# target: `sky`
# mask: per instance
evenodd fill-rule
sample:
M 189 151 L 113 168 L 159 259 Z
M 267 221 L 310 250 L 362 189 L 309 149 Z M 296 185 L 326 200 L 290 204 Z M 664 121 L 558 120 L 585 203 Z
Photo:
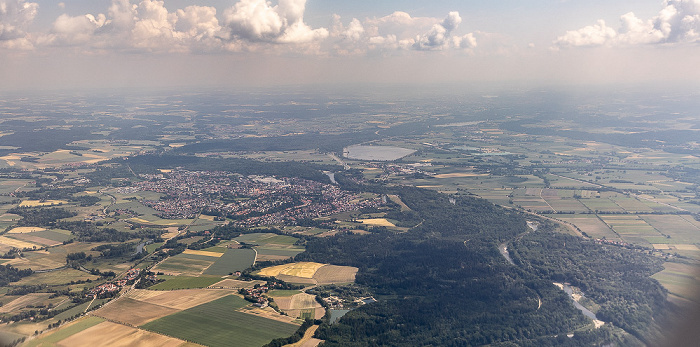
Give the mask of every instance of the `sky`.
M 160 88 L 171 87 L 230 87 L 323 84 L 413 84 L 447 83 L 521 85 L 590 85 L 629 84 L 698 86 L 700 75 L 700 0 L 632 1 L 602 0 L 459 0 L 412 1 L 262 0 L 65 0 L 0 0 L 0 90 Z

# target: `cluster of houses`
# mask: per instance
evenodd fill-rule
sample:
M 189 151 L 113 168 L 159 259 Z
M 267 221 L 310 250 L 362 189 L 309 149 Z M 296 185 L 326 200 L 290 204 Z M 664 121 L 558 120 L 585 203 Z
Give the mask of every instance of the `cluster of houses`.
M 595 239 L 595 242 L 599 244 L 606 244 L 619 246 L 626 247 L 632 246 L 631 245 L 625 242 L 612 240 L 602 239 Z
M 131 283 L 139 277 L 141 270 L 136 268 L 131 268 L 133 269 L 128 270 L 125 276 L 121 279 L 102 284 L 96 287 L 91 289 L 86 295 L 88 297 L 101 297 L 110 296 L 117 293 L 125 286 L 129 283 Z M 153 278 L 155 281 L 155 275 L 148 276 Z
M 125 286 L 127 281 L 124 279 L 119 280 L 102 284 L 96 287 L 91 289 L 86 295 L 88 297 L 102 297 L 109 296 L 118 292 Z
M 208 214 L 235 219 L 234 224 L 246 227 L 275 224 L 292 224 L 301 219 L 310 219 L 362 208 L 379 206 L 382 200 L 378 198 L 362 198 L 358 195 L 340 189 L 336 186 L 298 178 L 280 178 L 257 176 L 244 176 L 228 172 L 216 171 L 200 171 L 174 170 L 168 173 L 141 175 L 145 180 L 127 189 L 132 193 L 135 189 L 163 193 L 168 198 L 140 201 L 145 205 L 159 211 L 159 217 L 170 219 L 192 218 L 204 209 Z
M 257 286 L 259 287 L 245 289 L 245 288 L 241 289 L 239 293 L 243 294 L 246 299 L 253 302 L 253 306 L 259 307 L 260 308 L 264 308 L 268 306 L 269 300 L 263 295 L 268 292 L 269 288 L 268 286 Z

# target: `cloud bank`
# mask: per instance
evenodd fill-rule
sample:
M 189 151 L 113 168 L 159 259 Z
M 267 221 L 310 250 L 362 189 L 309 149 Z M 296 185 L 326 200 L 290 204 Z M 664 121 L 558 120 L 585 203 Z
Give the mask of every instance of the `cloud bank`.
M 477 46 L 474 34 L 456 34 L 462 19 L 457 11 L 451 12 L 443 19 L 427 17 L 413 17 L 408 13 L 397 11 L 385 17 L 360 19 L 354 18 L 344 24 L 340 16 L 333 14 L 331 28 L 313 28 L 305 22 L 306 0 L 239 0 L 229 7 L 219 11 L 214 7 L 194 5 L 170 11 L 162 0 L 112 0 L 105 12 L 73 16 L 66 14 L 58 15 L 47 32 L 30 33 L 26 32 L 39 11 L 38 4 L 24 0 L 0 0 L 0 48 L 36 49 L 43 47 L 72 47 L 84 52 L 100 53 L 109 51 L 206 53 L 210 52 L 273 51 L 328 55 L 357 55 L 375 52 L 408 51 L 441 51 L 451 49 L 472 49 Z M 58 4 L 59 8 L 65 10 L 65 5 Z
M 29 49 L 33 47 L 29 35 L 26 30 L 36 16 L 39 4 L 20 0 L 0 0 L 0 47 L 24 49 Z
M 610 27 L 602 20 L 598 20 L 596 24 L 590 25 L 577 30 L 568 31 L 563 35 L 558 37 L 554 42 L 554 47 L 607 46 L 617 46 L 651 44 L 697 43 L 700 39 L 700 0 L 665 0 L 663 9 L 653 18 L 646 20 L 641 19 L 631 12 L 625 14 L 620 17 L 620 26 L 617 30 Z

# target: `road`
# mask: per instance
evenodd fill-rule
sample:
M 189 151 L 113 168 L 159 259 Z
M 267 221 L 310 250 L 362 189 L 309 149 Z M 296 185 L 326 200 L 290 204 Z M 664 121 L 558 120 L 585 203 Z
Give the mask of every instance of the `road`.
M 334 153 L 330 153 L 327 155 L 339 163 L 343 166 L 344 170 L 346 170 L 350 169 L 350 166 L 348 165 L 343 161 L 335 154 Z

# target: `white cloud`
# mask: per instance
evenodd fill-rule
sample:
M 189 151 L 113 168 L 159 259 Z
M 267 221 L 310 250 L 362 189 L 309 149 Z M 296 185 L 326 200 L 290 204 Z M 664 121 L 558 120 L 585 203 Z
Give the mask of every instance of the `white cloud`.
M 29 25 L 34 19 L 37 13 L 38 7 L 38 3 L 27 2 L 23 0 L 0 0 L 0 45 L 9 48 L 30 49 L 32 45 L 28 37 L 26 30 Z
M 96 17 L 90 14 L 74 17 L 62 14 L 55 21 L 52 28 L 52 34 L 44 38 L 46 42 L 52 43 L 71 44 L 81 44 L 89 42 L 92 38 L 96 30 L 105 24 L 106 18 L 104 14 L 100 14 Z
M 449 48 L 470 49 L 476 46 L 476 39 L 473 33 L 462 35 L 455 35 L 454 33 L 462 20 L 458 12 L 451 12 L 442 20 L 430 17 L 413 17 L 405 12 L 397 11 L 389 15 L 377 18 L 369 18 L 363 21 L 353 18 L 347 26 L 343 25 L 338 15 L 334 15 L 331 33 L 331 37 L 336 39 L 334 49 L 336 54 L 363 54 L 373 51 L 388 53 L 392 51 L 412 49 L 419 50 L 444 50 Z
M 303 22 L 306 0 L 279 0 L 278 5 L 274 6 L 265 0 L 241 0 L 232 7 L 224 11 L 224 24 L 230 31 L 232 38 L 255 42 L 290 43 L 306 43 L 324 39 L 329 36 L 328 30 L 324 28 L 313 29 Z
M 458 12 L 449 12 L 445 18 L 413 17 L 406 12 L 396 11 L 386 16 L 363 19 L 353 18 L 344 24 L 338 15 L 333 15 L 331 28 L 313 28 L 305 22 L 306 0 L 238 0 L 231 6 L 220 11 L 213 7 L 195 5 L 170 11 L 166 8 L 163 0 L 112 0 L 105 12 L 73 16 L 64 13 L 55 19 L 49 31 L 32 35 L 26 34 L 26 29 L 36 15 L 38 5 L 21 0 L 0 0 L 0 40 L 4 47 L 71 47 L 85 53 L 116 51 L 147 52 L 197 52 L 242 51 L 291 52 L 307 55 L 326 54 L 346 55 L 383 54 L 414 49 L 423 50 L 473 49 L 478 41 L 473 33 L 456 33 L 462 20 Z
M 412 47 L 417 50 L 443 50 L 451 47 L 460 48 L 474 48 L 476 45 L 476 39 L 472 33 L 462 36 L 452 36 L 452 32 L 458 27 L 462 20 L 458 12 L 454 11 L 449 13 L 447 17 L 442 22 L 433 25 L 431 29 L 421 36 L 417 37 Z
M 616 30 L 605 25 L 605 21 L 599 20 L 596 24 L 572 31 L 567 31 L 565 35 L 559 36 L 554 42 L 554 47 L 589 46 L 612 46 L 669 43 L 688 43 L 697 42 L 700 37 L 700 0 L 665 0 L 663 9 L 653 18 L 646 20 L 641 19 L 631 12 L 625 14 L 620 17 L 620 28 Z
M 129 0 L 113 0 L 106 14 L 88 14 L 74 17 L 64 14 L 58 17 L 54 23 L 51 32 L 42 36 L 37 40 L 39 44 L 62 45 L 79 45 L 83 48 L 151 51 L 160 52 L 178 52 L 219 50 L 223 49 L 221 42 L 221 28 L 216 17 L 216 9 L 212 7 L 191 6 L 171 12 L 166 9 L 163 1 L 153 0 L 143 0 L 134 5 Z
M 558 37 L 555 43 L 558 46 L 591 46 L 602 45 L 604 44 L 616 36 L 615 30 L 607 26 L 603 20 L 599 20 L 596 24 L 592 25 L 573 31 L 567 31 L 565 35 Z

